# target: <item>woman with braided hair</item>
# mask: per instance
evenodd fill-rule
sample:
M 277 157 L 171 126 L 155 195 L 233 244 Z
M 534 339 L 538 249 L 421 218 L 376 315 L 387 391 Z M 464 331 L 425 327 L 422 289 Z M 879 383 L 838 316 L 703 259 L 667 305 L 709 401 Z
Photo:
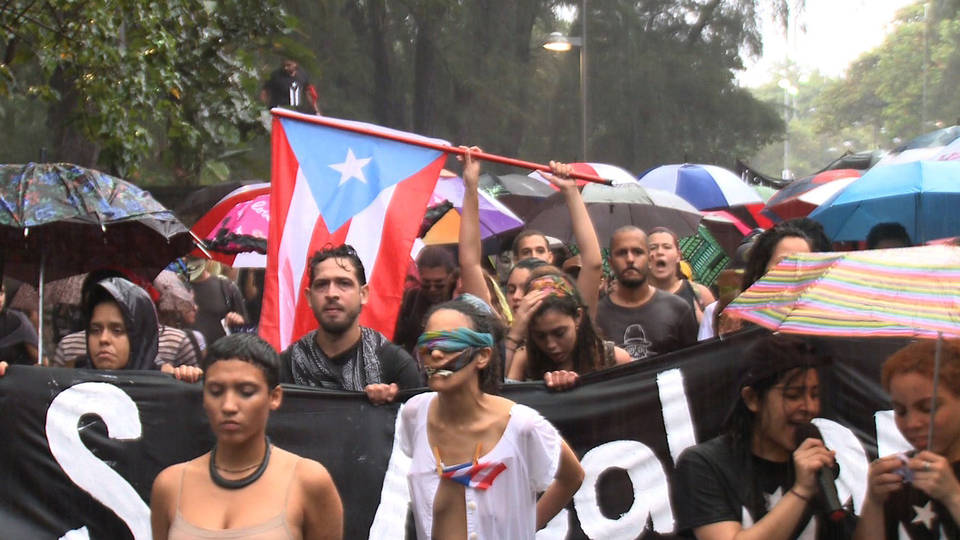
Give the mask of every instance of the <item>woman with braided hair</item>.
M 424 332 L 417 341 L 417 352 L 428 377 L 428 385 L 433 392 L 416 395 L 405 403 L 401 413 L 400 448 L 412 460 L 408 477 L 418 538 L 496 538 L 531 539 L 568 503 L 581 484 L 584 473 L 576 457 L 551 424 L 532 409 L 499 396 L 499 365 L 495 344 L 496 318 L 480 304 L 458 299 L 438 305 L 428 313 Z
M 528 282 L 526 296 L 535 298 L 538 308 L 530 315 L 525 349 L 516 352 L 508 376 L 510 380 L 543 380 L 548 387 L 559 390 L 571 388 L 576 382 L 580 375 L 632 361 L 629 353 L 610 342 L 602 340 L 598 334 L 580 294 L 564 273 L 555 267 L 549 266 L 534 269 Z

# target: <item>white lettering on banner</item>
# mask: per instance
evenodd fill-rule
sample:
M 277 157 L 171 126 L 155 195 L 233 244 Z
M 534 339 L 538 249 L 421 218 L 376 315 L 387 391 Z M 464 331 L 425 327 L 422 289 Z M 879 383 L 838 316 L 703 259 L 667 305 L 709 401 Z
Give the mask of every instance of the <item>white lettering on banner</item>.
M 407 481 L 407 476 L 412 460 L 400 449 L 400 438 L 403 427 L 402 421 L 404 407 L 402 404 L 396 416 L 392 449 L 387 470 L 385 474 L 378 505 L 375 516 L 368 535 L 369 539 L 373 540 L 397 538 L 397 530 L 403 530 L 406 523 L 410 497 Z
M 820 429 L 824 444 L 828 448 L 836 452 L 836 459 L 840 467 L 840 474 L 836 483 L 839 501 L 846 502 L 852 495 L 854 506 L 854 512 L 859 515 L 865 498 L 867 471 L 869 463 L 865 450 L 856 435 L 848 428 L 828 419 L 816 418 L 811 421 Z
M 126 523 L 136 540 L 150 540 L 152 536 L 150 524 L 150 510 L 133 487 L 115 470 L 97 458 L 81 440 L 78 425 L 81 417 L 90 414 L 98 415 L 106 425 L 108 437 L 123 441 L 141 438 L 142 430 L 137 406 L 127 393 L 112 384 L 97 382 L 84 382 L 68 388 L 56 396 L 48 408 L 45 429 L 51 453 L 65 473 L 73 482 L 111 510 Z M 71 540 L 89 537 L 85 527 L 66 533 L 62 538 Z
M 667 440 L 673 461 L 676 462 L 683 450 L 696 444 L 696 437 L 684 385 L 683 375 L 681 369 L 673 369 L 657 374 L 657 384 L 662 408 Z
M 913 450 L 912 446 L 905 438 L 896 426 L 894 418 L 894 414 L 892 410 L 887 410 L 883 411 L 877 411 L 874 416 L 877 440 L 878 457 L 888 456 L 897 453 Z
M 567 538 L 569 529 L 569 510 L 563 509 L 552 519 L 548 523 L 544 528 L 538 531 L 535 535 L 535 540 L 563 540 Z
M 675 523 L 671 505 L 669 484 L 661 463 L 650 448 L 637 441 L 622 440 L 605 443 L 587 452 L 581 460 L 585 473 L 584 483 L 574 496 L 574 503 L 582 530 L 588 537 L 598 539 L 635 539 L 645 527 L 649 516 L 652 520 L 654 529 L 658 533 L 671 533 L 674 529 Z M 597 499 L 597 482 L 601 474 L 612 467 L 625 469 L 633 486 L 634 500 L 629 510 L 618 519 L 609 519 L 601 513 Z

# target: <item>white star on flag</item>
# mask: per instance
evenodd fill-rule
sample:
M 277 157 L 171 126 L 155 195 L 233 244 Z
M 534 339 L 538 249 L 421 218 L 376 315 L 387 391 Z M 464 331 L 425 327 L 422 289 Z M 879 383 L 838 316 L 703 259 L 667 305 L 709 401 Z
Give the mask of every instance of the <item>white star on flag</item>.
M 933 521 L 937 518 L 931 507 L 932 501 L 928 501 L 927 504 L 922 507 L 917 506 L 913 506 L 916 516 L 910 523 L 923 523 L 927 529 L 932 531 L 932 527 Z
M 363 172 L 363 168 L 370 162 L 372 158 L 367 158 L 357 159 L 353 152 L 352 148 L 348 148 L 348 152 L 344 162 L 329 165 L 329 167 L 341 173 L 340 180 L 338 186 L 342 185 L 351 179 L 354 178 L 363 183 L 368 183 Z

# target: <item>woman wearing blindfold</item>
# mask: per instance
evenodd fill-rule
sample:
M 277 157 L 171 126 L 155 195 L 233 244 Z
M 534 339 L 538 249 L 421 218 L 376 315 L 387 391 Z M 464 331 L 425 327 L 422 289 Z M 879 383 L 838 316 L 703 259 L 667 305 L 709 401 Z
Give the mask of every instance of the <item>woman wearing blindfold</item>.
M 489 309 L 460 298 L 437 306 L 427 315 L 424 333 L 419 337 L 417 351 L 433 392 L 417 395 L 406 402 L 401 412 L 400 447 L 413 460 L 408 475 L 418 538 L 494 538 L 531 539 L 568 503 L 582 482 L 584 473 L 576 457 L 552 425 L 532 409 L 495 395 L 499 391 L 500 371 L 494 339 L 497 321 Z

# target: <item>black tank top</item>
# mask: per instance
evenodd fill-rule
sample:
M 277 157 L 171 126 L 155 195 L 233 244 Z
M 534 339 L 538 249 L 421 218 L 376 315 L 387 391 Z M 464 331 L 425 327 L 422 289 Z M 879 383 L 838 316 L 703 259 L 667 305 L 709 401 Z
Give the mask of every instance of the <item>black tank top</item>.
M 680 288 L 675 294 L 685 300 L 695 312 L 697 312 L 699 299 L 695 290 L 689 280 L 684 279 Z

